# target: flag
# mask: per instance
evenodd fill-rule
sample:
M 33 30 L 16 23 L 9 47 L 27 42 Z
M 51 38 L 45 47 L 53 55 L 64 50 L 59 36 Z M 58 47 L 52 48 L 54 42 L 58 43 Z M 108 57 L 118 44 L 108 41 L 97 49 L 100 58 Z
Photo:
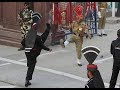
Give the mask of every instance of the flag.
M 77 5 L 74 9 L 74 11 L 77 16 L 81 16 L 83 12 L 83 7 L 79 5 Z
M 62 22 L 62 18 L 61 13 L 56 5 L 54 7 L 54 23 L 57 24 L 61 24 Z

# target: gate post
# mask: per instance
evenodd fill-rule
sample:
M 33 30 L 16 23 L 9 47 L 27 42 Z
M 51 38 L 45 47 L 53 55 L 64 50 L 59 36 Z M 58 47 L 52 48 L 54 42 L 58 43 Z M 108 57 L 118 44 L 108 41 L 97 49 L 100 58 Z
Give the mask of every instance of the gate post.
M 52 46 L 56 44 L 58 44 L 60 39 L 64 39 L 64 32 L 60 30 L 59 29 L 59 25 L 61 24 L 62 20 L 61 21 L 62 16 L 61 18 L 61 13 L 58 7 L 58 2 L 54 2 L 53 5 L 53 22 L 52 31 L 51 38 L 52 36 L 51 44 Z

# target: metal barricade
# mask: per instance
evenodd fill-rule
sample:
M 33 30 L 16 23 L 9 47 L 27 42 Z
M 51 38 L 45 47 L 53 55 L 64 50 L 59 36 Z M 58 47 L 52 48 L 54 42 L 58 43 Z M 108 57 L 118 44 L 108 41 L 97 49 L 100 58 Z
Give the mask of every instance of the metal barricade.
M 88 1 L 89 5 L 86 5 L 86 7 L 87 11 L 86 9 L 87 16 L 86 14 L 85 21 L 88 26 L 89 30 L 89 31 L 93 37 L 94 34 L 97 34 L 97 17 L 96 4 L 95 2 L 89 2 Z

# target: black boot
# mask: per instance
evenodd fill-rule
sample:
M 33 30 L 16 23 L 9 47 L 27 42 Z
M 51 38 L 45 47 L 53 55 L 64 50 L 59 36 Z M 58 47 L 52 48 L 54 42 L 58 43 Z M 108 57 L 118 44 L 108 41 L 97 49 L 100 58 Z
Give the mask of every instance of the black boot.
M 107 34 L 102 34 L 105 36 L 107 36 Z
M 19 51 L 24 50 L 25 49 L 22 45 L 18 50 Z
M 26 80 L 25 83 L 25 87 L 27 87 L 32 84 L 28 81 L 30 80 Z

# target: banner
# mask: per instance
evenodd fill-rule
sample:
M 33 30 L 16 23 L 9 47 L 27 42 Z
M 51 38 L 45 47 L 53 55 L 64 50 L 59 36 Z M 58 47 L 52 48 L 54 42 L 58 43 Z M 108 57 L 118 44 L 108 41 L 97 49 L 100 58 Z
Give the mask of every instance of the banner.
M 75 5 L 74 11 L 77 16 L 81 16 L 83 12 L 83 7 L 79 5 L 77 5 L 76 7 Z
M 61 23 L 62 18 L 61 13 L 57 6 L 58 5 L 54 5 L 54 24 L 61 24 L 62 22 Z

